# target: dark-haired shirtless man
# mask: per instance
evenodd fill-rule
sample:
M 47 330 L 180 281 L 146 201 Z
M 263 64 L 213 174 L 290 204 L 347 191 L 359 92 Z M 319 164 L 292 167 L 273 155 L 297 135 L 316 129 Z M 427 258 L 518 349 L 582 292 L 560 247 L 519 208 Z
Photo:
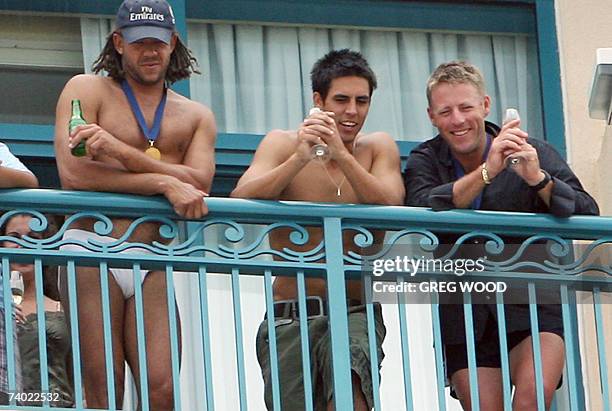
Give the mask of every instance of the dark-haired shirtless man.
M 323 202 L 398 205 L 403 203 L 404 191 L 400 170 L 400 159 L 396 143 L 387 133 L 379 132 L 366 134 L 360 132 L 369 110 L 372 93 L 376 86 L 376 76 L 360 53 L 345 49 L 329 52 L 315 64 L 311 73 L 314 105 L 320 110 L 314 110 L 295 131 L 275 130 L 268 133 L 256 151 L 252 164 L 242 177 L 232 193 L 233 197 Z M 305 410 L 299 324 L 291 307 L 295 307 L 297 296 L 296 278 L 279 275 L 274 282 L 275 313 L 282 410 Z M 306 281 L 308 316 L 308 322 L 312 365 L 313 399 L 315 410 L 333 409 L 333 380 L 330 337 L 326 312 L 327 289 L 325 279 L 309 277 Z M 373 405 L 373 391 L 368 346 L 366 314 L 362 299 L 363 292 L 360 281 L 347 281 L 348 312 L 354 409 L 359 410 L 371 409 Z M 265 399 L 268 409 L 273 409 L 267 319 L 259 327 L 257 339 L 257 352 L 265 384 Z M 276 249 L 291 248 L 298 251 L 305 251 L 316 247 L 322 240 L 321 229 L 310 227 L 308 244 L 301 247 L 291 243 L 288 230 L 275 230 L 270 236 L 271 246 Z M 375 324 L 379 365 L 383 357 L 381 346 L 385 333 L 380 306 L 375 307 Z M 329 161 L 313 158 L 313 146 L 326 145 L 329 152 Z M 357 251 L 347 234 L 344 239 L 344 252 L 351 250 Z

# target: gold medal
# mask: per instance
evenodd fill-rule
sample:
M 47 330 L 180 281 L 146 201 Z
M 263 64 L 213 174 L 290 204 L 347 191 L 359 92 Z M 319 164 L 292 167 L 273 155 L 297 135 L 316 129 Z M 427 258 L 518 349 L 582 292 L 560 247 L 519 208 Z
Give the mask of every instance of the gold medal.
M 137 100 L 127 80 L 123 80 L 121 86 L 123 90 L 144 137 L 149 142 L 149 146 L 145 151 L 146 155 L 156 160 L 161 160 L 161 153 L 158 148 L 154 147 L 155 139 L 159 136 L 161 128 L 161 124 L 167 97 L 167 88 L 164 86 L 162 97 L 155 112 L 153 124 L 151 129 L 148 127 Z
M 152 158 L 156 160 L 160 160 L 161 158 L 161 153 L 159 149 L 155 147 L 151 144 L 151 146 L 145 150 L 145 154 Z

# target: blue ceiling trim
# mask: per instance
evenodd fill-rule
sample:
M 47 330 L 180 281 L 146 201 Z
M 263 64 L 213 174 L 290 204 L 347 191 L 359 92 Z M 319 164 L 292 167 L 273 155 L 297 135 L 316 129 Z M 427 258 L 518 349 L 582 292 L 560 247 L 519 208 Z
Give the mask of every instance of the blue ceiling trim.
M 533 1 L 444 2 L 434 1 L 349 0 L 170 0 L 174 4 L 184 3 L 187 19 L 224 20 L 277 23 L 407 28 L 426 30 L 440 30 L 535 34 L 536 28 Z M 45 13 L 114 15 L 121 0 L 1 0 L 0 10 Z M 176 12 L 180 13 L 180 6 L 176 7 Z

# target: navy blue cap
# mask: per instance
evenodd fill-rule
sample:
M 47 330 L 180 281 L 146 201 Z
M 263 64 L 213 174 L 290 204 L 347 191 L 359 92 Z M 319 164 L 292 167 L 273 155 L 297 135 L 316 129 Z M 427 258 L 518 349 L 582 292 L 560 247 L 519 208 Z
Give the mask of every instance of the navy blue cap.
M 169 44 L 173 33 L 175 29 L 175 20 L 171 6 L 164 0 L 124 0 L 118 10 L 116 18 L 116 27 L 120 30 L 123 37 L 128 43 L 131 43 L 146 38 L 155 38 L 165 43 Z

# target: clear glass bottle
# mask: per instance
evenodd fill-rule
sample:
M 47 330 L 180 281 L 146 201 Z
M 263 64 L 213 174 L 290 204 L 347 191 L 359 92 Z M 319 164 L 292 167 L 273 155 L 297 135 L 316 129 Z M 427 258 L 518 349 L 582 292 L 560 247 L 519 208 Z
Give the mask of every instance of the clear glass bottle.
M 325 163 L 325 162 L 329 161 L 330 155 L 329 149 L 327 145 L 323 143 L 312 145 L 311 149 L 311 153 L 312 159 Z M 317 107 L 312 107 L 309 112 L 309 116 L 313 114 L 321 111 L 321 109 Z
M 20 305 L 23 299 L 24 289 L 24 284 L 22 276 L 19 271 L 11 271 L 10 276 L 10 285 L 13 298 L 13 302 L 17 305 Z
M 517 109 L 513 108 L 507 108 L 505 112 L 505 114 L 503 122 L 504 125 L 514 120 L 519 120 L 520 122 L 520 117 Z M 520 158 L 518 157 L 509 156 L 508 161 L 511 166 L 515 166 L 519 164 L 520 162 Z

